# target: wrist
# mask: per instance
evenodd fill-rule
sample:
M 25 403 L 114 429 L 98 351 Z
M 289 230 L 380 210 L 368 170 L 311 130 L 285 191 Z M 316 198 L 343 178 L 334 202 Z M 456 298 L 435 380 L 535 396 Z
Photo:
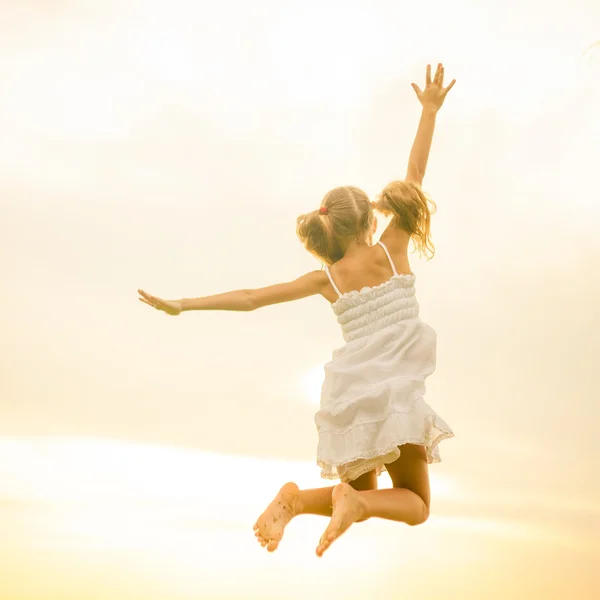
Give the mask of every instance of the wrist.
M 435 117 L 439 109 L 440 108 L 438 108 L 434 106 L 423 105 L 422 110 L 422 114 L 428 116 Z

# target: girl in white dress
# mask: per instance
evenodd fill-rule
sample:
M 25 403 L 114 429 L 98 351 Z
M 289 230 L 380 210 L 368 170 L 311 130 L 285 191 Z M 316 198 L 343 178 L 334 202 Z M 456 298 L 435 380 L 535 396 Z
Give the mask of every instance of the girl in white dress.
M 141 301 L 174 316 L 188 310 L 249 310 L 319 294 L 328 300 L 341 326 L 346 344 L 335 352 L 326 366 L 320 408 L 315 418 L 319 436 L 317 459 L 323 478 L 341 480 L 337 486 L 300 491 L 294 483 L 286 483 L 253 527 L 258 541 L 270 551 L 276 550 L 288 521 L 301 513 L 332 517 L 316 549 L 319 556 L 353 523 L 376 517 L 417 525 L 428 519 L 430 503 L 428 464 L 440 460 L 438 443 L 454 434 L 444 420 L 425 402 L 425 380 L 436 368 L 436 332 L 421 320 L 415 293 L 415 277 L 410 269 L 408 257 L 409 241 L 422 253 L 433 255 L 430 233 L 430 202 L 421 190 L 437 114 L 455 81 L 443 87 L 444 69 L 440 63 L 433 79 L 428 65 L 425 90 L 412 83 L 423 109 L 405 180 L 387 184 L 377 202 L 371 203 L 364 191 L 350 186 L 335 188 L 326 194 L 319 209 L 298 218 L 297 234 L 307 249 L 324 263 L 325 268 L 307 274 L 294 281 L 254 290 L 240 290 L 209 297 L 166 301 L 139 290 Z M 375 210 L 393 218 L 376 245 L 371 242 L 376 225 Z M 377 490 L 377 476 L 387 469 L 394 487 Z

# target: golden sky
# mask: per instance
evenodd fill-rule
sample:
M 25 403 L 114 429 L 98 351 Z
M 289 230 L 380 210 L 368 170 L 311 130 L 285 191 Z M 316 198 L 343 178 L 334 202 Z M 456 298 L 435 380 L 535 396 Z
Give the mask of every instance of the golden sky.
M 0 600 L 188 599 L 382 598 L 593 599 L 600 556 L 599 408 L 598 361 L 600 354 L 600 188 L 597 177 L 600 142 L 600 50 L 585 52 L 600 36 L 600 4 L 576 0 L 569 6 L 536 1 L 399 3 L 395 2 L 218 2 L 138 0 L 0 0 L 0 225 L 2 288 L 0 363 Z M 438 370 L 428 383 L 428 401 L 455 430 L 456 438 L 442 445 L 443 463 L 432 467 L 433 518 L 417 529 L 376 521 L 357 526 L 320 562 L 312 552 L 326 521 L 307 517 L 293 522 L 277 555 L 266 555 L 254 541 L 251 524 L 280 485 L 291 478 L 306 486 L 322 485 L 314 461 L 317 437 L 313 421 L 320 369 L 343 340 L 329 307 L 320 297 L 246 314 L 190 313 L 175 319 L 149 310 L 136 300 L 137 287 L 165 297 L 196 296 L 288 280 L 318 266 L 295 239 L 295 216 L 317 206 L 324 192 L 337 185 L 358 185 L 373 195 L 391 179 L 402 177 L 420 111 L 409 82 L 422 80 L 425 64 L 441 60 L 456 83 L 440 115 L 425 187 L 438 204 L 433 231 L 438 253 L 432 263 L 414 259 L 422 317 L 438 331 Z

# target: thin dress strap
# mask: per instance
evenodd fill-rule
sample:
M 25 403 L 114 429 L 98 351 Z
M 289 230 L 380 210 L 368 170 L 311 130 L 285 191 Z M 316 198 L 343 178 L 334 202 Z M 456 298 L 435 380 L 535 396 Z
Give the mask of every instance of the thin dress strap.
M 380 241 L 376 242 L 382 247 L 385 252 L 388 259 L 394 275 L 397 276 L 398 274 L 395 265 L 387 248 L 384 244 L 384 243 Z
M 324 269 L 328 277 L 331 284 L 335 291 L 338 295 L 338 297 L 342 297 L 342 296 L 331 275 L 329 269 L 327 265 L 324 265 Z

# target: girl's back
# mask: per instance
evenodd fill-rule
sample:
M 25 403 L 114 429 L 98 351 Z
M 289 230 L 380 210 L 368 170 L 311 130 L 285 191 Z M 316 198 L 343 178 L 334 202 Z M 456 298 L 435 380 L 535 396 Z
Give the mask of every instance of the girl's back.
M 354 251 L 349 252 L 329 269 L 332 278 L 341 294 L 378 286 L 388 281 L 393 275 L 393 269 L 383 247 L 379 244 L 366 244 L 357 247 Z M 411 270 L 408 257 L 408 246 L 410 238 L 405 232 L 400 231 L 393 236 L 382 236 L 381 241 L 385 244 L 398 274 L 411 274 Z M 334 288 L 330 286 L 325 297 L 333 303 L 337 300 L 338 296 Z

